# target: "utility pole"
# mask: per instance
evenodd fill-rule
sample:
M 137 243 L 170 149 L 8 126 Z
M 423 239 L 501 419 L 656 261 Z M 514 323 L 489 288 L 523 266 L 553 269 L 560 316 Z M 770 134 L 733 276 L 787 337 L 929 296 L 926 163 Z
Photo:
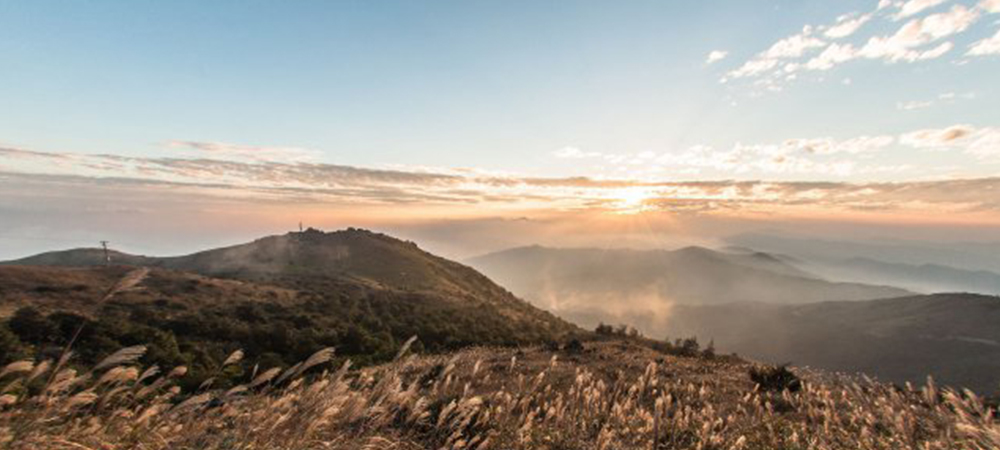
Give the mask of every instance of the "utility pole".
M 108 247 L 109 242 L 105 240 L 100 241 L 100 242 L 103 248 L 104 255 L 105 259 L 105 266 L 110 266 L 111 260 L 111 259 Z

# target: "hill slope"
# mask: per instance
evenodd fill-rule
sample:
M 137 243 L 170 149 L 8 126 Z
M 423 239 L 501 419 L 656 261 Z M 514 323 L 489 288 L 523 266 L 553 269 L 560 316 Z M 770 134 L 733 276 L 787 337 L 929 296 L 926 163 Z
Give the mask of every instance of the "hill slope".
M 108 382 L 98 376 L 75 380 L 68 392 L 22 398 L 0 410 L 0 438 L 12 449 L 62 448 L 225 449 L 242 448 L 355 450 L 364 448 L 505 450 L 710 449 L 893 449 L 993 449 L 1000 445 L 1000 429 L 993 414 L 984 413 L 984 402 L 941 389 L 902 390 L 880 383 L 797 370 L 808 389 L 780 392 L 770 383 L 759 389 L 749 374 L 756 366 L 731 358 L 690 358 L 661 353 L 632 341 L 587 342 L 559 351 L 539 347 L 518 349 L 475 348 L 448 355 L 419 356 L 356 371 L 322 361 L 305 376 L 253 386 L 242 384 L 241 390 L 207 389 L 176 407 L 170 395 L 133 395 L 133 391 L 161 393 L 171 389 L 176 377 L 157 378 L 134 390 L 130 381 Z M 93 406 L 79 407 L 82 398 L 92 391 L 102 394 Z M 131 369 L 142 373 L 144 360 Z
M 674 308 L 668 320 L 659 324 L 645 323 L 646 329 L 676 336 L 697 335 L 703 340 L 713 339 L 721 351 L 734 351 L 760 360 L 848 372 L 862 372 L 895 382 L 922 382 L 929 373 L 940 383 L 969 387 L 981 393 L 997 392 L 1000 387 L 1000 307 L 1000 297 L 966 294 L 937 294 L 858 302 L 828 302 L 805 305 L 732 304 L 702 306 L 684 305 Z
M 573 326 L 517 298 L 472 269 L 422 251 L 416 245 L 371 232 L 354 230 L 326 233 L 312 231 L 265 238 L 243 245 L 172 258 L 132 257 L 127 260 L 153 267 L 140 291 L 124 293 L 105 303 L 96 303 L 108 287 L 130 269 L 126 267 L 70 267 L 10 265 L 0 267 L 0 311 L 11 317 L 7 334 L 13 334 L 23 347 L 57 350 L 80 321 L 91 322 L 79 345 L 85 358 L 112 347 L 151 343 L 162 364 L 181 361 L 207 373 L 238 346 L 273 362 L 297 360 L 321 347 L 330 346 L 362 363 L 390 358 L 400 342 L 416 334 L 421 346 L 435 351 L 474 345 L 502 345 L 551 341 L 578 330 Z M 103 264 L 101 253 L 73 251 L 63 253 L 72 264 Z M 18 261 L 60 264 L 59 252 Z M 30 305 L 37 312 L 16 314 L 15 309 Z

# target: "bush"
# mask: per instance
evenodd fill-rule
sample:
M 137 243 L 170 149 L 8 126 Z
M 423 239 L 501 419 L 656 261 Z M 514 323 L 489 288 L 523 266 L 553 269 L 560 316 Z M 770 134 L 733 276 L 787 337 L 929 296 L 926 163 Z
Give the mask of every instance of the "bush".
M 572 339 L 563 346 L 563 351 L 572 354 L 576 354 L 583 353 L 585 349 L 584 345 L 577 338 Z
M 764 391 L 771 391 L 778 392 L 787 390 L 791 392 L 796 392 L 800 390 L 802 386 L 799 377 L 789 370 L 786 365 L 773 366 L 754 367 L 749 370 L 749 375 L 752 381 L 756 383 Z

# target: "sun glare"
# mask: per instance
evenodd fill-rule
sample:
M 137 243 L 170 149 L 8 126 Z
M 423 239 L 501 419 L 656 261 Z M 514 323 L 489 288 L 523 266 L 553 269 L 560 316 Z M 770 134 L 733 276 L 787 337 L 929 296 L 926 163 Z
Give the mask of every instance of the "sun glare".
M 629 187 L 616 190 L 610 193 L 610 197 L 613 201 L 612 204 L 618 214 L 633 214 L 641 212 L 649 208 L 649 200 L 655 196 L 656 193 L 647 188 L 635 187 Z

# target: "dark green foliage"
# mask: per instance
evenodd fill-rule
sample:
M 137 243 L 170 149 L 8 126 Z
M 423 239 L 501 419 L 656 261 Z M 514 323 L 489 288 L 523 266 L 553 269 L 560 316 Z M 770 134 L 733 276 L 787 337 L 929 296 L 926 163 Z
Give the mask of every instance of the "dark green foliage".
M 185 383 L 196 386 L 209 377 L 219 377 L 218 366 L 233 350 L 242 349 L 249 357 L 244 363 L 247 369 L 258 363 L 263 368 L 292 365 L 324 347 L 335 347 L 338 356 L 351 358 L 355 364 L 364 365 L 390 360 L 405 340 L 414 335 L 420 338 L 413 351 L 448 351 L 471 345 L 493 345 L 506 346 L 542 342 L 551 339 L 552 332 L 542 325 L 532 326 L 505 320 L 492 304 L 484 303 L 473 308 L 420 293 L 375 290 L 349 293 L 331 286 L 330 291 L 320 292 L 312 285 L 293 304 L 280 304 L 246 300 L 191 306 L 161 298 L 147 301 L 109 301 L 91 318 L 67 312 L 42 313 L 30 307 L 19 309 L 10 320 L 8 333 L 0 329 L 0 347 L 4 355 L 23 354 L 27 345 L 47 350 L 46 357 L 58 356 L 58 352 L 82 324 L 82 332 L 73 347 L 77 364 L 91 364 L 124 346 L 145 345 L 149 348 L 143 362 L 168 367 L 187 365 L 190 371 Z
M 7 324 L 0 323 L 0 366 L 4 365 L 17 360 L 24 358 L 29 354 L 29 350 L 24 346 L 16 334 L 12 332 Z
M 634 327 L 620 323 L 617 327 L 601 323 L 595 328 L 595 333 L 602 336 L 610 336 L 622 338 L 627 338 L 638 339 L 643 337 L 641 333 Z
M 45 318 L 43 314 L 34 308 L 28 307 L 17 309 L 9 321 L 8 325 L 11 331 L 16 334 L 21 341 L 34 343 L 51 342 L 59 337 L 58 329 L 49 321 Z
M 576 354 L 583 353 L 585 349 L 584 345 L 582 343 L 579 339 L 573 338 L 564 345 L 562 350 L 568 353 L 572 354 Z
M 769 367 L 754 367 L 749 370 L 749 375 L 752 381 L 761 387 L 759 388 L 764 391 L 774 391 L 778 392 L 786 390 L 793 392 L 797 392 L 802 388 L 801 381 L 794 373 L 787 369 L 787 365 L 780 365 Z
M 695 337 L 689 337 L 691 338 L 680 339 L 676 339 L 674 345 L 676 351 L 679 355 L 692 357 L 694 356 L 698 356 L 700 352 L 700 345 Z

